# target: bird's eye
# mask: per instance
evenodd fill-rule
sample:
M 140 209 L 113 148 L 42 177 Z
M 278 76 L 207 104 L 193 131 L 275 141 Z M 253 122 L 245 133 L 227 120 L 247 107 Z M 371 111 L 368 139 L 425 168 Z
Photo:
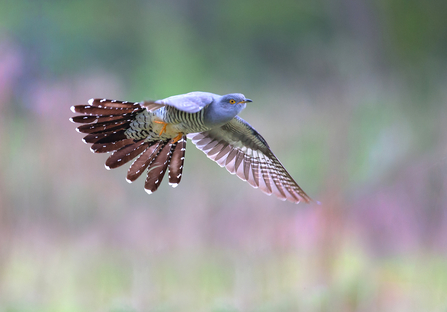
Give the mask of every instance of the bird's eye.
M 234 104 L 237 102 L 233 99 L 230 99 L 229 102 L 230 104 Z

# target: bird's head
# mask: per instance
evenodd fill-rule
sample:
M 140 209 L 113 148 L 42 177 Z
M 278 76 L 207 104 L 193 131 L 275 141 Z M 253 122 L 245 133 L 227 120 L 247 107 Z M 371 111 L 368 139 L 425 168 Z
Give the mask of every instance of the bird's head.
M 251 99 L 247 99 L 243 94 L 239 93 L 233 93 L 231 94 L 223 95 L 220 99 L 219 103 L 222 108 L 225 108 L 231 110 L 236 110 L 239 112 L 238 113 L 246 107 L 246 103 L 251 102 L 253 101 Z
M 239 93 L 233 93 L 217 97 L 209 107 L 206 114 L 205 119 L 206 124 L 211 125 L 221 125 L 226 123 L 232 119 L 242 111 L 246 107 L 246 103 L 252 102 L 252 100 L 246 98 L 243 94 Z

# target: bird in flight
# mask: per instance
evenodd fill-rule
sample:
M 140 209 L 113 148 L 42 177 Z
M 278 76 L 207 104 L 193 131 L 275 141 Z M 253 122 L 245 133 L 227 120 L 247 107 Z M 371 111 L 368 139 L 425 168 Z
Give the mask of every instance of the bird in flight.
M 223 96 L 206 92 L 191 92 L 186 94 L 172 96 L 161 100 L 153 101 L 134 102 L 104 99 L 90 99 L 87 105 L 76 105 L 71 107 L 72 112 L 81 114 L 69 119 L 73 122 L 82 124 L 76 130 L 87 135 L 83 138 L 84 143 L 92 144 L 91 151 L 95 153 L 113 152 L 105 162 L 106 169 L 113 169 L 125 164 L 134 159 L 128 170 L 126 180 L 130 183 L 134 181 L 147 170 L 147 175 L 144 187 L 149 194 L 157 190 L 166 172 L 168 172 L 170 186 L 176 187 L 180 183 L 183 169 L 187 137 L 212 160 L 251 185 L 269 195 L 273 194 L 280 199 L 296 203 L 303 201 L 308 203 L 312 200 L 299 186 L 272 152 L 264 138 L 249 124 L 237 115 L 252 101 L 239 93 L 228 94 Z

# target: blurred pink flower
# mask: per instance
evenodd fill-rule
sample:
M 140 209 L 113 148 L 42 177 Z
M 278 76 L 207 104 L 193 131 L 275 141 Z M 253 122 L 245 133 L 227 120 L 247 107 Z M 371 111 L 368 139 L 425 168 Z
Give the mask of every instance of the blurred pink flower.
M 15 83 L 22 71 L 23 62 L 23 58 L 20 50 L 18 46 L 12 41 L 8 38 L 0 39 L 0 108 L 5 105 L 9 99 L 11 95 L 14 83 Z

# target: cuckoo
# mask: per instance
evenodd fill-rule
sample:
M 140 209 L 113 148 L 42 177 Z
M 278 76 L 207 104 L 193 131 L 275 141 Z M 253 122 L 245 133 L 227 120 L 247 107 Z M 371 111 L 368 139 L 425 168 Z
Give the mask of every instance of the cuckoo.
M 223 96 L 206 92 L 191 92 L 186 94 L 172 96 L 161 100 L 153 101 L 134 102 L 105 99 L 90 99 L 87 105 L 72 106 L 71 111 L 81 114 L 69 119 L 73 122 L 83 124 L 77 127 L 78 132 L 86 134 L 82 141 L 91 145 L 91 151 L 95 153 L 113 152 L 104 163 L 107 169 L 116 168 L 134 159 L 128 170 L 126 179 L 130 184 L 147 171 L 144 187 L 149 194 L 157 190 L 166 172 L 168 172 L 169 184 L 175 188 L 180 182 L 184 164 L 187 137 L 212 160 L 251 185 L 269 195 L 273 194 L 280 199 L 296 203 L 303 201 L 309 203 L 311 199 L 294 180 L 271 150 L 265 139 L 249 124 L 237 115 L 252 101 L 239 93 L 228 94 Z

